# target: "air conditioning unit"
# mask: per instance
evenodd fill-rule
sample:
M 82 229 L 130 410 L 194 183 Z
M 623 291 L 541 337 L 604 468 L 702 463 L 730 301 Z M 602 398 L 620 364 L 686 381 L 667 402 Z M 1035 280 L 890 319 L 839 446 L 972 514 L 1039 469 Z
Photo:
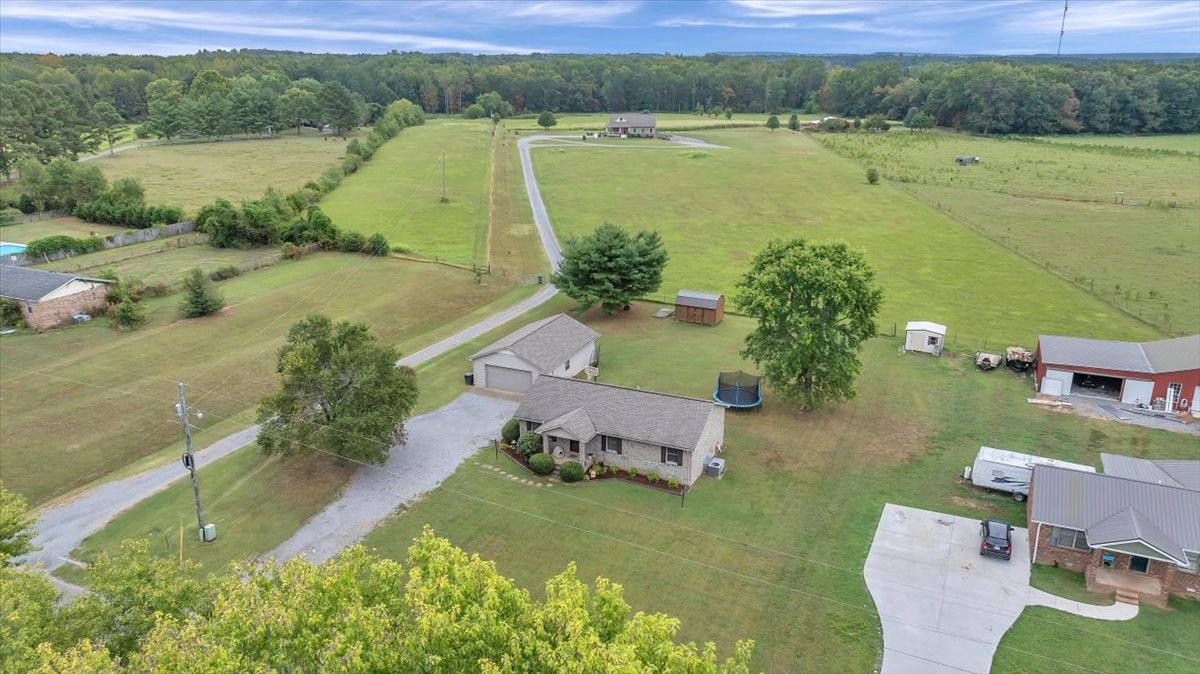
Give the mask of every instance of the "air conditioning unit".
M 705 473 L 710 476 L 720 479 L 725 471 L 725 460 L 721 458 L 714 458 L 709 459 L 705 465 Z

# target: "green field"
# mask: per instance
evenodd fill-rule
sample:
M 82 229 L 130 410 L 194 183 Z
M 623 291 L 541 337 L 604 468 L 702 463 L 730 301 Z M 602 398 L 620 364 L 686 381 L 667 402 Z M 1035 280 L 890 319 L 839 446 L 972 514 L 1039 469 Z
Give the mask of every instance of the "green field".
M 820 135 L 819 142 L 865 166 L 878 166 L 884 177 L 936 208 L 1066 280 L 1169 334 L 1200 332 L 1200 156 L 1149 152 L 1110 152 L 1064 143 L 1034 143 L 936 133 Z M 953 164 L 953 156 L 963 153 L 981 156 L 981 164 L 962 167 Z M 1116 191 L 1123 191 L 1126 204 L 1114 203 Z M 1183 137 L 1175 136 L 1170 142 L 1180 144 Z
M 1154 135 L 1067 135 L 1039 137 L 1038 141 L 1081 145 L 1093 145 L 1187 152 L 1200 154 L 1200 134 L 1156 134 Z
M 90 275 L 110 269 L 123 278 L 136 278 L 147 284 L 175 284 L 194 268 L 199 268 L 207 273 L 224 266 L 271 264 L 279 260 L 279 252 L 273 248 L 240 249 L 230 248 L 216 248 L 209 246 L 205 235 L 193 233 L 111 249 L 37 265 L 36 268 Z
M 6 335 L 0 341 L 0 457 L 5 485 L 25 495 L 35 506 L 120 469 L 178 441 L 178 427 L 171 413 L 177 381 L 190 383 L 189 404 L 206 413 L 204 428 L 253 407 L 276 384 L 274 354 L 290 324 L 309 311 L 325 311 L 335 317 L 366 321 L 381 340 L 410 344 L 425 332 L 451 322 L 496 299 L 511 286 L 489 282 L 476 284 L 469 273 L 437 265 L 337 254 L 319 254 L 303 260 L 249 273 L 219 284 L 228 304 L 219 314 L 201 320 L 178 319 L 178 296 L 147 301 L 149 324 L 135 332 L 117 333 L 108 328 L 106 319 L 47 333 Z M 217 433 L 198 432 L 198 447 L 230 432 L 227 424 Z M 160 253 L 165 261 L 189 248 Z
M 979 373 L 966 358 L 897 357 L 898 337 L 868 343 L 858 399 L 821 413 L 799 414 L 767 393 L 762 412 L 726 415 L 729 472 L 722 481 L 701 480 L 683 505 L 678 498 L 612 481 L 540 490 L 505 478 L 486 466 L 517 473 L 521 468 L 485 449 L 433 493 L 374 532 L 365 542 L 387 556 L 402 558 L 410 539 L 426 524 L 467 550 L 496 561 L 501 572 L 537 592 L 543 579 L 575 560 L 582 578 L 605 576 L 621 583 L 635 610 L 664 611 L 682 619 L 682 638 L 718 641 L 726 653 L 738 637 L 758 641 L 756 671 L 871 671 L 879 651 L 878 622 L 860 573 L 883 505 L 892 502 L 973 517 L 987 515 L 1023 522 L 1024 507 L 1003 496 L 963 485 L 957 477 L 982 443 L 1050 454 L 1063 459 L 1098 464 L 1100 451 L 1175 458 L 1194 455 L 1194 437 L 1031 409 L 1026 402 L 1030 380 L 1005 372 Z M 717 370 L 744 366 L 736 354 L 750 321 L 729 315 L 719 327 L 701 327 L 648 317 L 657 306 L 638 303 L 630 313 L 610 318 L 589 312 L 584 320 L 601 334 L 600 381 L 707 397 Z M 1096 643 L 1088 663 L 1104 671 L 1126 660 L 1142 664 L 1141 671 L 1188 671 L 1178 659 L 1110 643 Z M 1062 650 L 1035 637 L 1057 629 L 1061 639 L 1078 636 L 1053 614 L 1049 624 L 1023 617 L 1021 635 L 1009 645 L 1055 659 Z M 1178 651 L 1188 647 L 1178 629 L 1138 639 Z M 446 368 L 466 354 L 470 346 L 421 372 Z M 1020 664 L 1041 672 L 1053 661 L 1019 659 Z M 557 300 L 528 319 L 561 310 L 568 302 Z M 1101 636 L 1109 626 L 1090 624 Z M 1023 626 L 1033 620 L 1033 635 Z
M 948 325 L 952 342 L 968 349 L 1012 343 L 1032 345 L 1038 334 L 1084 334 L 1096 337 L 1135 339 L 1155 337 L 1155 331 L 1024 261 L 891 185 L 868 185 L 858 166 L 822 148 L 807 135 L 753 130 L 720 130 L 700 134 L 707 140 L 730 147 L 726 150 L 666 149 L 650 151 L 588 147 L 544 148 L 533 152 L 542 192 L 559 236 L 587 233 L 606 220 L 634 229 L 659 229 L 671 258 L 665 270 L 663 287 L 654 299 L 670 299 L 680 287 L 732 293 L 753 254 L 771 239 L 798 236 L 820 241 L 841 240 L 865 251 L 886 293 L 878 323 L 886 332 L 911 320 L 930 320 Z M 596 175 L 606 175 L 605 189 L 596 189 Z
M 113 156 L 104 155 L 94 160 L 110 181 L 122 177 L 135 177 L 141 180 L 149 203 L 180 205 L 189 214 L 218 198 L 225 198 L 236 204 L 242 200 L 259 198 L 268 186 L 289 192 L 318 177 L 324 169 L 337 163 L 344 154 L 346 142 L 318 134 L 297 135 L 285 132 L 273 137 L 214 142 L 156 145 L 124 151 Z
M 0 240 L 16 243 L 28 243 L 36 239 L 54 235 L 65 235 L 77 237 L 87 237 L 92 235 L 105 236 L 125 232 L 125 228 L 114 226 L 87 222 L 71 216 L 63 216 L 31 221 L 0 228 Z
M 460 264 L 485 263 L 489 204 L 489 165 L 491 130 L 489 121 L 432 120 L 424 125 L 406 129 L 382 147 L 366 165 L 321 202 L 321 206 L 338 227 L 368 235 L 381 232 L 394 247 L 401 246 L 418 256 L 446 260 Z M 442 158 L 444 154 L 447 203 L 442 203 Z
M 681 131 L 739 126 L 744 127 L 764 127 L 769 115 L 754 113 L 737 113 L 727 121 L 722 114 L 715 117 L 678 113 L 657 113 L 656 118 L 659 129 L 663 131 Z M 572 131 L 602 131 L 610 116 L 608 112 L 591 114 L 567 114 L 557 115 L 557 124 L 549 129 L 548 133 L 554 133 Z M 503 121 L 503 126 L 508 129 L 527 133 L 531 131 L 544 131 L 537 123 L 537 118 L 535 116 L 527 118 L 507 119 Z M 779 115 L 780 123 L 785 127 L 789 114 Z

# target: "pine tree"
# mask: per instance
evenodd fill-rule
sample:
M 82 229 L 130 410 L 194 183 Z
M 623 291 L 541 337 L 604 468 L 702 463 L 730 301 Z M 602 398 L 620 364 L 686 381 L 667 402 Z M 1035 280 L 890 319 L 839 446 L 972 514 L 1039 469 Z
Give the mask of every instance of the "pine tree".
M 184 296 L 181 306 L 181 314 L 186 318 L 192 318 L 206 316 L 216 312 L 224 306 L 224 300 L 218 291 L 214 288 L 212 283 L 200 269 L 194 269 L 184 278 Z

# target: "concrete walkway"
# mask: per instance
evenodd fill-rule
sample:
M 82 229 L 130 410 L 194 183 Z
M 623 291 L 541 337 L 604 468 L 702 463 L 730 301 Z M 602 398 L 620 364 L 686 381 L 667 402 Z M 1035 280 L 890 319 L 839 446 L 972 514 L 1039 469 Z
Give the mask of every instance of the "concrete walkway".
M 1102 607 L 1062 599 L 1029 586 L 1030 565 L 1027 529 L 1014 528 L 1012 559 L 1007 561 L 979 555 L 980 521 L 889 504 L 884 507 L 864 569 L 864 576 L 881 619 L 885 648 L 880 674 L 988 673 L 999 641 L 1028 605 L 1044 605 L 1083 616 L 1111 620 L 1123 620 L 1135 617 L 1138 608 L 1124 604 Z

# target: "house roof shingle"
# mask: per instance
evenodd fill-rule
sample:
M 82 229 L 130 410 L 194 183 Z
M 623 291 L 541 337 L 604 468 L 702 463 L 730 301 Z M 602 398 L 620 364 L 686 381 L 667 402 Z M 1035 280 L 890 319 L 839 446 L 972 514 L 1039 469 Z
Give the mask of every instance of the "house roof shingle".
M 1089 473 L 1040 464 L 1034 467 L 1030 520 L 1085 531 L 1090 546 L 1138 539 L 1158 549 L 1180 562 L 1186 562 L 1184 551 L 1200 552 L 1200 491 L 1113 475 Z
M 651 127 L 656 126 L 656 115 L 652 114 L 636 113 L 615 113 L 610 115 L 608 126 L 610 127 L 620 125 L 636 127 Z
M 711 401 L 565 378 L 543 375 L 536 380 L 513 416 L 541 424 L 552 422 L 565 428 L 569 424 L 579 424 L 584 415 L 594 429 L 593 435 L 604 434 L 647 443 L 691 450 L 698 444 L 704 428 L 715 406 Z
M 680 290 L 677 294 L 675 303 L 676 305 L 709 309 L 715 309 L 717 308 L 722 296 L 717 293 L 689 290 Z
M 1151 483 L 1179 487 L 1200 492 L 1200 461 L 1176 460 L 1151 460 L 1119 455 L 1101 453 L 1101 460 L 1105 474 Z
M 523 326 L 469 357 L 471 360 L 507 349 L 543 372 L 552 371 L 572 355 L 601 336 L 597 332 L 565 314 L 560 314 Z
M 56 272 L 27 268 L 14 265 L 0 265 L 0 297 L 18 300 L 35 302 L 75 279 L 104 283 L 111 283 L 110 281 Z
M 1190 336 L 1140 343 L 1044 335 L 1039 338 L 1039 356 L 1042 362 L 1047 364 L 1123 371 L 1152 374 L 1200 369 L 1200 334 Z

